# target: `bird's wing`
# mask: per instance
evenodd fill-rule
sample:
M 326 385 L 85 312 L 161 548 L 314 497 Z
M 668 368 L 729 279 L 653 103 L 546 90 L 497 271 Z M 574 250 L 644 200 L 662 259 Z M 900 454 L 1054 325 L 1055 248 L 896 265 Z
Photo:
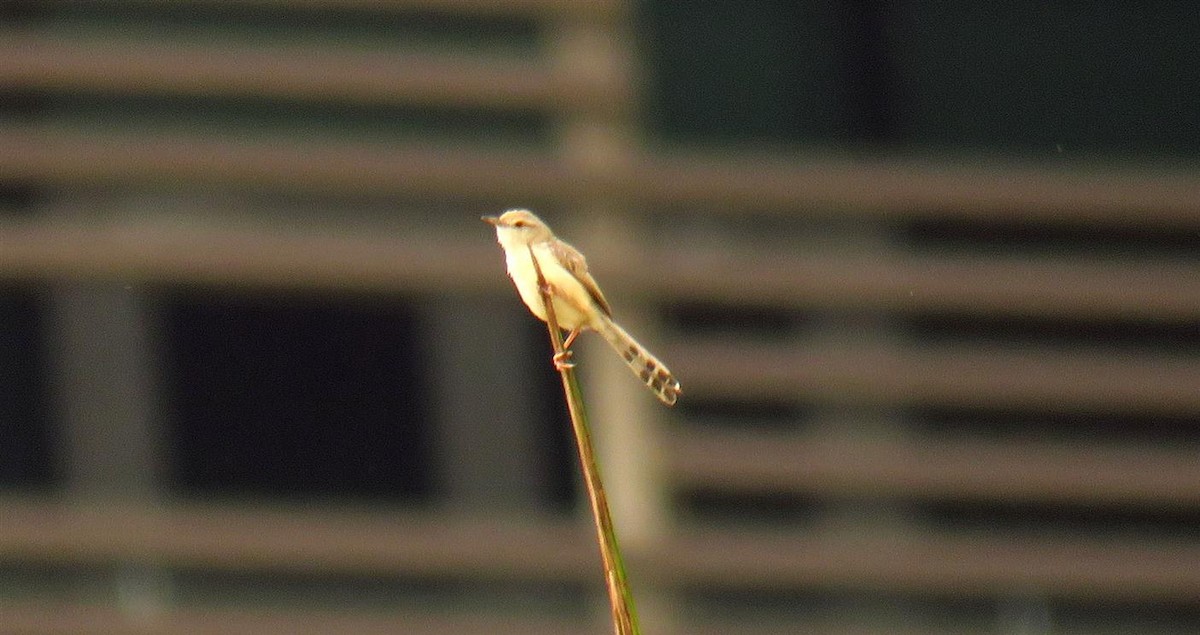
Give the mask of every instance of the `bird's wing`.
M 581 283 L 598 306 L 607 316 L 611 317 L 612 313 L 610 306 L 594 279 L 588 271 L 585 257 L 575 248 L 561 240 L 550 240 L 549 244 L 550 250 L 564 269 L 570 272 Z

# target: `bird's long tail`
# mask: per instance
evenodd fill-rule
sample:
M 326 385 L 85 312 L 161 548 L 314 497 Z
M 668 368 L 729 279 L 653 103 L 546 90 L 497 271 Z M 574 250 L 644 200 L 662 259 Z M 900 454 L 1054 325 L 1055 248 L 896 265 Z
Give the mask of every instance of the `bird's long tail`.
M 663 403 L 669 406 L 674 405 L 681 391 L 680 385 L 666 366 L 644 348 L 616 323 L 605 317 L 598 332 L 622 357 L 630 368 L 656 395 Z

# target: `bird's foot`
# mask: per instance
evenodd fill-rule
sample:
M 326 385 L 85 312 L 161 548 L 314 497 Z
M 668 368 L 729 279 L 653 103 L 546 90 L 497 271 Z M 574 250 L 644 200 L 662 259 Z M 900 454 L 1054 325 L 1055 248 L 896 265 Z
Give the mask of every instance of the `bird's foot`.
M 575 367 L 575 363 L 570 360 L 573 355 L 573 351 L 569 350 L 565 350 L 554 355 L 552 359 L 555 369 L 561 372 L 562 371 Z

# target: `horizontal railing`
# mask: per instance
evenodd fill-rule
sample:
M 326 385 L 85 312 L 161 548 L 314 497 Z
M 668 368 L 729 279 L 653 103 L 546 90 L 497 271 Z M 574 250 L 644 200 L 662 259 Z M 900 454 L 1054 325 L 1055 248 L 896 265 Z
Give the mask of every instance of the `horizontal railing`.
M 23 559 L 47 564 L 130 565 L 301 573 L 360 573 L 368 575 L 551 581 L 583 585 L 598 584 L 588 529 L 582 522 L 549 518 L 463 518 L 452 513 L 372 512 L 330 508 L 287 511 L 265 506 L 197 504 L 83 506 L 66 502 L 6 500 L 0 524 L 0 551 L 8 560 Z M 953 533 L 931 529 L 905 533 L 884 531 L 862 534 L 818 530 L 806 532 L 709 527 L 680 529 L 651 553 L 632 552 L 640 580 L 661 587 L 711 585 L 720 588 L 764 588 L 806 585 L 895 590 L 905 592 L 994 594 L 1017 588 L 1037 588 L 1059 597 L 1104 598 L 1124 596 L 1142 600 L 1179 601 L 1192 599 L 1200 579 L 1200 545 L 1193 542 L 1152 539 L 1023 535 L 1019 532 Z
M 904 314 L 926 312 L 1182 322 L 1200 318 L 1200 264 L 1175 258 L 1151 257 L 1122 262 L 1082 257 L 1060 258 L 965 255 L 961 256 L 903 254 L 882 260 L 848 253 L 753 249 L 731 242 L 720 247 L 677 245 L 656 247 L 651 254 L 630 249 L 619 258 L 597 258 L 594 267 L 609 286 L 671 300 L 799 308 L 863 309 Z M 11 279 L 108 278 L 159 283 L 175 282 L 396 291 L 452 290 L 459 292 L 499 291 L 495 269 L 500 253 L 482 223 L 472 235 L 397 224 L 356 222 L 347 228 L 314 221 L 222 220 L 223 210 L 197 210 L 195 217 L 181 218 L 173 209 L 145 218 L 97 218 L 97 211 L 73 202 L 45 220 L 0 221 L 0 277 Z M 642 275 L 649 269 L 671 273 L 668 277 Z
M 1200 506 L 1200 466 L 1193 448 L 1146 447 L 1100 442 L 1090 444 L 1024 440 L 998 440 L 923 438 L 896 440 L 833 439 L 807 434 L 764 432 L 758 435 L 730 431 L 693 429 L 672 439 L 668 460 L 671 480 L 680 487 L 744 493 L 790 493 L 803 495 L 888 497 L 912 501 L 960 500 L 1131 507 L 1141 509 L 1184 509 Z
M 30 127 L 0 127 L 0 178 L 36 180 L 60 185 L 141 184 L 169 181 L 352 194 L 369 191 L 376 196 L 434 194 L 555 203 L 601 193 L 672 208 L 707 208 L 710 213 L 734 215 L 750 211 L 818 214 L 847 213 L 866 218 L 948 218 L 1034 222 L 1054 224 L 1101 223 L 1111 227 L 1193 228 L 1200 224 L 1200 172 L 1186 169 L 1112 168 L 1049 169 L 1035 164 L 977 165 L 904 158 L 863 160 L 725 152 L 721 158 L 692 152 L 650 154 L 594 172 L 582 171 L 551 152 L 426 143 L 354 143 L 342 141 L 238 140 L 217 135 L 195 136 L 103 131 L 60 124 Z
M 450 106 L 457 108 L 520 109 L 548 111 L 560 108 L 603 111 L 621 107 L 628 100 L 617 87 L 607 84 L 603 78 L 560 73 L 537 57 L 522 58 L 422 52 L 338 50 L 330 47 L 251 47 L 246 45 L 216 46 L 209 44 L 127 39 L 83 39 L 22 31 L 0 35 L 0 85 L 30 90 L 73 91 L 142 95 L 190 95 L 214 98 L 252 95 L 262 99 L 314 101 L 346 103 Z
M 1190 356 L 1112 351 L 1055 350 L 1047 347 L 1014 350 L 982 345 L 947 345 L 923 344 L 893 348 L 859 347 L 803 347 L 774 343 L 724 342 L 691 342 L 674 353 L 676 371 L 689 378 L 691 395 L 738 395 L 745 399 L 776 400 L 801 393 L 813 402 L 852 402 L 876 406 L 990 406 L 999 409 L 1031 409 L 1043 412 L 1144 413 L 1158 415 L 1200 413 L 1200 361 Z

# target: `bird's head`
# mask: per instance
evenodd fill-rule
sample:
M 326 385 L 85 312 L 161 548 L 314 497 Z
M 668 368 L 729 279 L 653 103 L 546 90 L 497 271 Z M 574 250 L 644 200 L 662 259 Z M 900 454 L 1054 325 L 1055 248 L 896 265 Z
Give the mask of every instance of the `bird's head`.
M 520 247 L 546 241 L 553 237 L 551 230 L 544 222 L 527 209 L 514 209 L 505 212 L 498 217 L 490 216 L 483 216 L 482 220 L 492 225 L 496 228 L 498 242 L 507 249 L 511 247 Z

